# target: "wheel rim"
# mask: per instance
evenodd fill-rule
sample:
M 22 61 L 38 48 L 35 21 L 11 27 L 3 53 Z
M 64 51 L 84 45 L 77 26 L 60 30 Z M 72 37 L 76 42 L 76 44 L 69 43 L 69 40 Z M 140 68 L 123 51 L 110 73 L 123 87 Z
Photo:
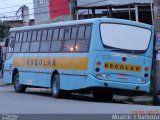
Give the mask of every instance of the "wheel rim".
M 20 76 L 16 75 L 15 80 L 15 88 L 18 89 L 19 89 L 20 85 L 19 84 L 19 77 Z
M 59 86 L 57 78 L 56 77 L 53 81 L 53 92 L 55 95 L 58 94 L 59 90 Z

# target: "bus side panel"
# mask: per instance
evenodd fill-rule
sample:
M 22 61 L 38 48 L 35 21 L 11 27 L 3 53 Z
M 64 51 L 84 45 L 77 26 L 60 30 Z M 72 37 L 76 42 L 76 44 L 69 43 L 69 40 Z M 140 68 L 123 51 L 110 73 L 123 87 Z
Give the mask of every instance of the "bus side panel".
M 3 78 L 3 82 L 6 84 L 11 84 L 12 82 L 12 71 L 4 71 Z
M 48 87 L 49 89 L 50 85 L 51 74 L 47 73 L 49 74 L 45 73 L 40 73 L 36 72 L 38 73 L 34 72 L 30 73 L 32 72 L 20 72 L 20 84 L 28 85 L 31 86 L 44 87 Z
M 11 84 L 12 82 L 12 72 L 13 74 L 12 65 L 12 59 L 9 59 L 5 61 L 4 66 L 4 71 L 3 78 L 3 82 L 7 84 Z
M 60 75 L 61 82 L 60 83 L 60 88 L 64 90 L 74 90 L 86 88 L 87 78 L 87 76 L 80 76 L 76 75 L 78 76 L 74 75 Z

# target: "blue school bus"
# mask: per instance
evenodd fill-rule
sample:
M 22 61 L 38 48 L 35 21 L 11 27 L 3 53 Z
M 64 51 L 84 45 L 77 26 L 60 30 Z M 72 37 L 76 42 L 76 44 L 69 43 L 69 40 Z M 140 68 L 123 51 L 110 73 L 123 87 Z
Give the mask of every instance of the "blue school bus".
M 153 57 L 154 35 L 154 30 L 152 26 L 146 24 L 125 20 L 106 18 L 97 18 L 93 19 L 89 19 L 47 24 L 14 28 L 10 29 L 8 49 L 7 50 L 6 60 L 4 64 L 4 83 L 13 83 L 16 92 L 25 92 L 27 87 L 36 87 L 51 88 L 53 97 L 57 98 L 63 96 L 64 94 L 68 95 L 72 92 L 75 92 L 92 93 L 94 98 L 98 99 L 111 100 L 113 96 L 113 94 L 120 90 L 127 91 L 133 91 L 137 93 L 142 92 L 149 92 L 151 83 L 151 74 Z

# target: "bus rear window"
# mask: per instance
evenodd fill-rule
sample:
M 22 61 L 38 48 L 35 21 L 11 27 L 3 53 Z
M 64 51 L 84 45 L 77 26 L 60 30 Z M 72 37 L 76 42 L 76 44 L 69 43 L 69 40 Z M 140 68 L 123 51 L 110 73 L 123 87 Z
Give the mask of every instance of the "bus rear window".
M 145 51 L 148 47 L 151 37 L 151 30 L 139 27 L 126 25 L 118 24 L 114 24 L 102 23 L 100 27 L 100 29 L 102 41 L 104 45 L 109 47 L 116 48 L 124 50 L 141 51 Z

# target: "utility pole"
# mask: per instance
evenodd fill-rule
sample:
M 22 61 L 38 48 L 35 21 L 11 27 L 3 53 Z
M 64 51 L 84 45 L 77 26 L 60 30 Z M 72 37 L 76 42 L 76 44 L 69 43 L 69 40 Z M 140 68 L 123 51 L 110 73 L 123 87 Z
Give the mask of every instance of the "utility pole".
M 22 8 L 22 12 L 23 24 L 25 26 L 29 26 L 29 8 L 28 7 L 24 5 Z
M 25 26 L 29 26 L 29 8 L 25 5 L 24 5 L 20 7 L 17 12 L 16 15 L 18 15 L 19 11 L 21 15 L 20 15 L 22 18 L 24 27 Z
M 155 104 L 160 105 L 160 73 L 159 75 L 160 71 L 160 0 L 154 0 L 154 25 L 156 33 L 156 54 L 155 67 L 154 82 L 155 86 L 154 84 L 155 90 L 155 94 L 154 96 Z

